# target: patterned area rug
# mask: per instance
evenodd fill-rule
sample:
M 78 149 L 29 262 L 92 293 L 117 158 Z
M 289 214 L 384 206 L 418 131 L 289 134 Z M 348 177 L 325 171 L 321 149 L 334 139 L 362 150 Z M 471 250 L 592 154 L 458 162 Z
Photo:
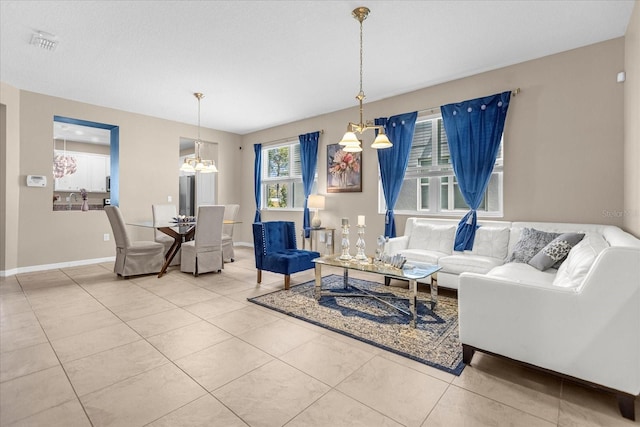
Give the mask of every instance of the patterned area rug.
M 462 360 L 462 348 L 458 335 L 457 299 L 439 295 L 435 311 L 431 310 L 430 295 L 423 293 L 418 293 L 417 313 L 418 317 L 416 328 L 410 326 L 410 317 L 394 309 L 369 297 L 357 297 L 323 296 L 319 303 L 314 297 L 314 280 L 293 287 L 289 290 L 281 290 L 260 296 L 247 299 L 252 302 L 379 347 L 455 375 L 460 375 L 464 367 Z M 360 279 L 349 278 L 350 283 L 376 295 L 394 296 L 405 298 L 391 301 L 394 305 L 409 311 L 408 290 Z M 322 289 L 336 294 L 347 292 L 359 292 L 352 289 L 343 290 L 343 277 L 339 275 L 329 275 L 322 278 Z

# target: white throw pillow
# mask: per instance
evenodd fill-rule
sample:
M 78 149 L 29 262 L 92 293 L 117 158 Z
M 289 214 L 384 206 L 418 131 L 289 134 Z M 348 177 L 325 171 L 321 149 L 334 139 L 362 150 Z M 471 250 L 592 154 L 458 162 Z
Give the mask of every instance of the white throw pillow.
M 561 264 L 553 284 L 554 286 L 563 287 L 576 287 L 580 286 L 599 253 L 610 246 L 601 235 L 596 233 L 588 233 L 578 244 L 571 249 L 565 261 Z
M 436 225 L 435 224 L 414 224 L 411 233 L 408 245 L 408 249 L 422 249 L 436 251 L 451 254 L 453 249 L 456 227 L 455 225 Z
M 507 255 L 510 232 L 509 228 L 490 227 L 480 226 L 476 231 L 473 247 L 471 251 L 465 251 L 465 252 L 480 256 L 484 256 L 502 259 L 505 259 Z

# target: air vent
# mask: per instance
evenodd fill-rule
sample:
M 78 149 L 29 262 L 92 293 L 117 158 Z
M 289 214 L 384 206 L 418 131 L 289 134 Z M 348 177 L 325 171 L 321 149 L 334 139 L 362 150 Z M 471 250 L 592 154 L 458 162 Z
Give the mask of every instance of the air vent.
M 35 46 L 39 47 L 43 49 L 52 51 L 56 49 L 58 42 L 54 40 L 55 36 L 51 34 L 44 32 L 40 31 L 32 35 L 31 44 Z

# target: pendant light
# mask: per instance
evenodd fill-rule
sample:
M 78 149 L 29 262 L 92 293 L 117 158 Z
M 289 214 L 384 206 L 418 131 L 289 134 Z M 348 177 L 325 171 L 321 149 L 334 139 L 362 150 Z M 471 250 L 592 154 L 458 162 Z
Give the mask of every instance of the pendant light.
M 200 155 L 200 149 L 202 142 L 200 136 L 200 120 L 201 116 L 200 103 L 204 95 L 197 92 L 193 94 L 198 99 L 198 137 L 195 143 L 195 157 L 186 157 L 180 169 L 183 172 L 195 173 L 193 172 L 209 173 L 218 172 L 214 160 L 202 159 Z
M 376 125 L 371 121 L 363 122 L 363 101 L 365 97 L 363 90 L 363 22 L 367 17 L 371 10 L 366 7 L 358 7 L 352 11 L 353 17 L 360 22 L 360 90 L 356 97 L 359 103 L 359 108 L 360 118 L 359 123 L 350 122 L 347 127 L 347 130 L 339 144 L 344 146 L 343 151 L 350 152 L 358 152 L 362 151 L 361 142 L 355 133 L 361 134 L 370 129 L 374 129 L 378 130 L 378 134 L 371 146 L 373 149 L 382 149 L 392 147 L 392 143 L 388 138 L 385 133 L 384 127 L 380 125 Z

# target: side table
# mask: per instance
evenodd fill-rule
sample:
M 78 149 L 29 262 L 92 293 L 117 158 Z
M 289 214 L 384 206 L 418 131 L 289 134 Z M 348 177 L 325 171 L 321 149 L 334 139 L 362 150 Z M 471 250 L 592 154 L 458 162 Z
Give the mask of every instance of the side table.
M 334 253 L 335 229 L 331 228 L 319 227 L 321 228 L 308 228 L 309 234 L 309 249 L 317 251 L 323 254 L 329 255 Z M 303 228 L 302 233 L 302 249 L 305 249 L 306 244 L 305 231 Z M 319 250 L 319 244 L 324 242 L 325 246 L 324 251 Z

